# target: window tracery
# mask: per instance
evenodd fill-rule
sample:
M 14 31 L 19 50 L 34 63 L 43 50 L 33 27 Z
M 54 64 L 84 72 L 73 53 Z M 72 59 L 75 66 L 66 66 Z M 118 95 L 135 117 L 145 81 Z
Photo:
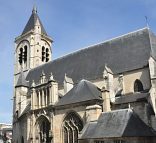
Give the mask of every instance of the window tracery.
M 71 113 L 69 113 L 66 117 L 63 124 L 63 132 L 64 136 L 63 134 L 64 139 L 64 143 L 78 143 L 78 136 L 79 132 L 83 129 L 83 124 L 80 118 L 73 112 Z

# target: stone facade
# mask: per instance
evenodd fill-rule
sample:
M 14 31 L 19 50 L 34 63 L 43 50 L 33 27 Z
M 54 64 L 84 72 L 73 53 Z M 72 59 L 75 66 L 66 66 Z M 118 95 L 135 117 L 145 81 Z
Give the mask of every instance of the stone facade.
M 153 129 L 156 129 L 156 123 L 155 113 L 156 109 L 155 104 L 155 91 L 156 87 L 155 80 L 155 66 L 156 62 L 154 58 L 150 55 L 146 65 L 121 72 L 113 72 L 108 64 L 103 63 L 103 72 L 98 78 L 91 78 L 95 75 L 90 75 L 90 82 L 82 80 L 76 79 L 76 77 L 68 77 L 68 74 L 64 73 L 63 81 L 62 83 L 55 78 L 57 74 L 61 75 L 62 69 L 55 73 L 55 68 L 57 68 L 57 62 L 51 65 L 52 53 L 51 47 L 52 39 L 47 35 L 41 22 L 37 14 L 37 10 L 34 8 L 31 16 L 21 36 L 17 37 L 15 40 L 15 54 L 14 95 L 13 124 L 13 142 L 18 143 L 24 143 L 28 142 L 33 143 L 61 143 L 78 142 L 87 143 L 130 143 L 139 143 L 143 141 L 147 143 L 154 143 L 154 136 L 151 137 L 147 136 L 139 138 L 137 135 L 133 137 L 124 137 L 111 138 L 108 140 L 104 139 L 102 140 L 86 138 L 87 139 L 81 139 L 80 135 L 82 130 L 85 130 L 85 125 L 98 121 L 101 114 L 121 109 L 132 109 L 137 114 L 138 118 L 142 120 L 144 124 Z M 135 36 L 137 32 L 133 33 L 128 36 L 121 36 L 121 38 Z M 144 29 L 139 31 L 141 34 L 148 29 Z M 85 78 L 85 75 L 81 75 L 81 79 Z M 33 73 L 36 70 L 40 70 L 40 72 Z M 53 71 L 49 70 L 51 66 Z M 47 69 L 42 68 L 44 65 Z M 69 65 L 61 65 L 65 67 Z M 32 76 L 33 78 L 28 78 Z

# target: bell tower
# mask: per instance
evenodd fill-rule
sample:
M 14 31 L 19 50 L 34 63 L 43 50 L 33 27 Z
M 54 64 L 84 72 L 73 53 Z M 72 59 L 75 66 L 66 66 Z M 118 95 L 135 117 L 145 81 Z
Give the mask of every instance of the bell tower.
M 21 71 L 25 72 L 36 67 L 46 63 L 47 62 L 51 61 L 52 55 L 51 45 L 53 41 L 52 40 L 47 34 L 38 15 L 36 7 L 33 7 L 32 13 L 22 33 L 19 37 L 15 38 L 15 75 L 18 75 Z

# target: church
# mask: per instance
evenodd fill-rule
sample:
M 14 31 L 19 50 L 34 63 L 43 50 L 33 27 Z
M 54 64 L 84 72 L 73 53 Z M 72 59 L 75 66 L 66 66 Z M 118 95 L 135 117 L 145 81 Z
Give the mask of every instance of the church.
M 13 118 L 13 143 L 156 143 L 156 78 L 156 37 L 152 31 L 147 27 L 120 36 L 80 50 L 54 60 L 52 59 L 53 41 L 48 35 L 38 15 L 36 7 L 34 7 L 31 15 L 21 35 L 15 38 L 14 60 L 14 73 Z

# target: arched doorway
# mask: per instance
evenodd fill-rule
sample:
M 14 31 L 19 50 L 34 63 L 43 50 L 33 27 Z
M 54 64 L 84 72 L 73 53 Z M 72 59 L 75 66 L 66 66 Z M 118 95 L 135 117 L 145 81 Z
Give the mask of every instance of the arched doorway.
M 83 129 L 83 123 L 79 116 L 75 113 L 73 112 L 72 112 L 68 114 L 65 118 L 63 122 L 63 143 L 78 143 L 78 136 L 79 132 Z
M 44 116 L 43 115 L 39 117 L 37 121 L 37 126 L 38 130 L 37 128 L 38 133 L 36 134 L 38 134 L 38 138 L 37 139 L 39 143 L 50 143 L 51 139 L 49 136 L 50 130 L 50 123 L 48 119 Z

